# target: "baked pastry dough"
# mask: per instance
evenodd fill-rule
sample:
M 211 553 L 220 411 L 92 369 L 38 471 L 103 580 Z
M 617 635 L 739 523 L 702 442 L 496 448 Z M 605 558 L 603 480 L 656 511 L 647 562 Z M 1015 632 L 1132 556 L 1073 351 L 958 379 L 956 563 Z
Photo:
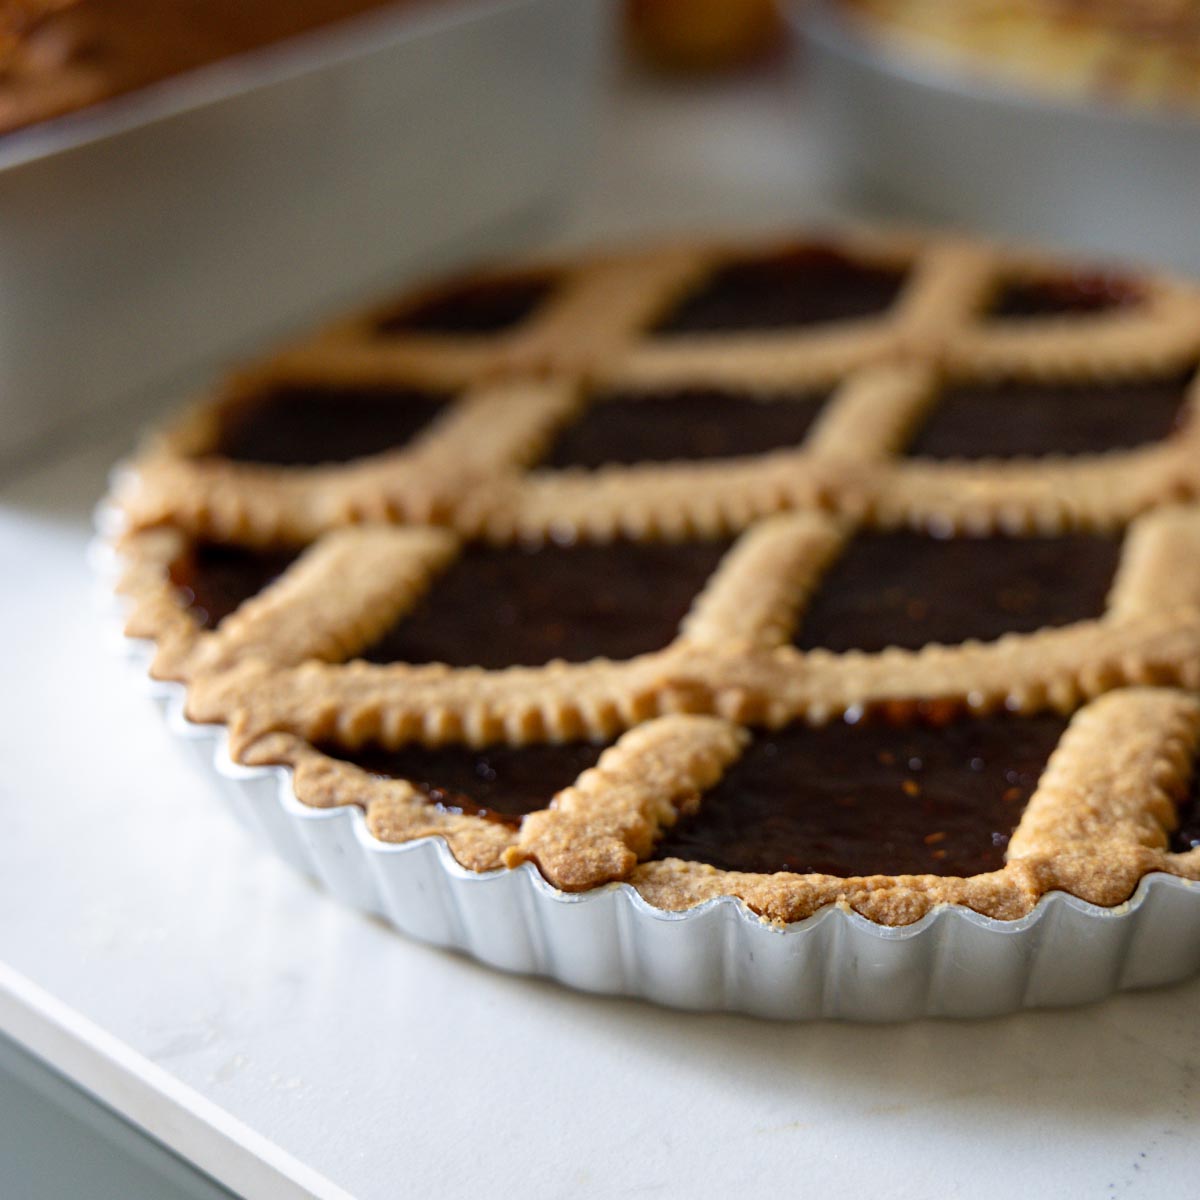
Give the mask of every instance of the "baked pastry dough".
M 664 909 L 733 894 L 770 922 L 789 922 L 839 902 L 882 924 L 908 924 L 941 902 L 1013 919 L 1054 888 L 1106 905 L 1123 901 L 1149 870 L 1200 878 L 1200 851 L 1176 841 L 1200 732 L 1200 566 L 1200 431 L 1194 375 L 1200 356 L 1200 295 L 1171 278 L 1094 272 L 965 240 L 862 232 L 752 246 L 693 244 L 500 270 L 438 284 L 342 322 L 243 371 L 149 440 L 113 487 L 131 635 L 156 641 L 155 674 L 187 682 L 190 718 L 227 724 L 235 760 L 289 765 L 302 803 L 362 806 L 374 836 L 394 842 L 441 835 L 464 867 L 483 871 L 532 861 L 552 884 L 574 892 L 626 880 Z M 862 815 L 827 824 L 817 801 Z M 742 834 L 738 805 L 770 820 Z

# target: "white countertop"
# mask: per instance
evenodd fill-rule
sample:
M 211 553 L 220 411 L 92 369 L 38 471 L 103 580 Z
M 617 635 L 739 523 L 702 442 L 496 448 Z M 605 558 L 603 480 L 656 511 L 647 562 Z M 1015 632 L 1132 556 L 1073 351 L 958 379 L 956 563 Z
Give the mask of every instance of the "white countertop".
M 91 504 L 103 489 L 106 466 L 129 446 L 131 419 L 112 421 L 105 436 L 0 489 L 0 617 L 6 634 L 0 712 L 0 1025 L 234 1190 L 255 1197 L 533 1196 L 728 1195 L 736 1189 L 831 1195 L 878 1191 L 893 1197 L 1046 1195 L 1072 1197 L 1185 1195 L 1194 1183 L 1194 1128 L 1200 1116 L 1200 981 L 1074 1011 L 1034 1013 L 978 1023 L 925 1022 L 895 1027 L 771 1024 L 737 1017 L 691 1016 L 505 976 L 399 937 L 377 922 L 339 908 L 247 841 L 110 648 L 84 560 Z M 659 226 L 778 223 L 821 215 L 819 177 L 807 173 L 779 78 L 671 92 L 625 82 L 611 104 L 593 167 L 597 182 L 563 235 L 568 240 Z

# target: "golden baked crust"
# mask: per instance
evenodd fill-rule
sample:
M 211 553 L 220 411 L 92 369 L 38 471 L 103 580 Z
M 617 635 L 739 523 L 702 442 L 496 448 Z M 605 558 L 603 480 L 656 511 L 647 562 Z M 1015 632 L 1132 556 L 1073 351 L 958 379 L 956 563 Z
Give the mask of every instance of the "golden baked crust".
M 1113 905 L 1128 899 L 1144 873 L 1160 870 L 1194 879 L 1200 853 L 1170 854 L 1167 834 L 1176 826 L 1176 805 L 1185 792 L 1200 741 L 1200 699 L 1169 689 L 1130 688 L 1108 693 L 1077 712 L 1052 757 L 1010 841 L 1002 870 L 966 878 L 929 875 L 844 878 L 816 875 L 759 875 L 735 873 L 673 859 L 640 864 L 628 878 L 642 896 L 657 907 L 680 910 L 720 895 L 734 895 L 767 920 L 780 924 L 800 920 L 828 904 L 846 905 L 870 919 L 886 925 L 912 924 L 938 904 L 961 904 L 1001 920 L 1024 916 L 1047 891 L 1061 890 L 1099 905 Z
M 173 648 L 171 663 L 190 681 L 188 714 L 202 722 L 229 722 L 235 754 L 270 730 L 321 741 L 335 712 L 341 737 L 395 747 L 410 741 L 480 744 L 605 737 L 650 715 L 682 710 L 774 727 L 797 718 L 820 723 L 851 710 L 921 702 L 982 712 L 1003 708 L 1028 713 L 1050 708 L 1068 712 L 1084 698 L 1129 682 L 1178 682 L 1200 688 L 1200 507 L 1164 508 L 1135 519 L 1125 539 L 1107 611 L 1099 618 L 996 640 L 914 650 L 803 652 L 786 643 L 801 618 L 804 599 L 853 529 L 835 518 L 815 513 L 783 514 L 753 525 L 730 550 L 669 647 L 623 662 L 556 663 L 494 670 L 338 661 L 335 654 L 293 653 L 289 631 L 303 621 L 310 645 L 336 646 L 344 659 L 358 653 L 388 620 L 374 618 L 375 592 L 354 595 L 325 549 L 327 538 L 213 633 L 196 630 L 190 656 Z M 409 573 L 388 618 L 448 559 L 440 530 L 355 530 L 362 573 L 381 575 L 393 555 L 396 571 Z M 259 635 L 259 652 L 247 651 L 244 624 L 274 624 Z
M 1194 112 L 1200 105 L 1200 6 L 1193 0 L 954 0 L 842 0 L 842 5 L 866 31 L 900 48 L 944 65 L 1051 96 Z
M 657 251 L 521 269 L 554 280 L 548 299 L 513 331 L 486 335 L 372 332 L 395 305 L 348 320 L 246 372 L 149 441 L 116 485 L 130 634 L 156 641 L 155 674 L 187 682 L 190 717 L 229 725 L 231 751 L 241 763 L 290 765 L 303 803 L 362 805 L 374 836 L 393 842 L 440 834 L 463 865 L 479 871 L 532 860 L 553 884 L 572 891 L 628 879 L 652 903 L 675 909 L 733 893 L 770 921 L 791 921 L 836 902 L 890 925 L 916 920 L 935 903 L 962 903 L 999 919 L 1018 916 L 1054 887 L 1106 905 L 1125 899 L 1144 872 L 1162 869 L 1200 879 L 1200 854 L 1167 856 L 1163 846 L 1200 732 L 1196 700 L 1161 684 L 1200 690 L 1200 504 L 1200 390 L 1194 381 L 1180 426 L 1165 442 L 1124 452 L 1016 460 L 932 461 L 899 456 L 941 388 L 960 380 L 1114 380 L 1180 373 L 1200 360 L 1200 297 L 1184 285 L 1147 275 L 1122 283 L 1133 299 L 1084 318 L 989 319 L 986 305 L 1006 281 L 1058 280 L 1067 269 L 1046 259 L 958 240 L 855 232 L 836 243 L 839 254 L 908 273 L 887 314 L 782 331 L 654 336 L 645 331 L 725 261 L 781 248 L 678 245 Z M 680 861 L 645 862 L 657 836 L 738 758 L 749 727 L 881 711 L 894 721 L 1048 709 L 1077 714 L 1014 835 L 1004 870 L 973 878 L 738 875 Z M 413 605 L 469 542 L 683 540 L 740 532 L 669 646 L 634 658 L 494 669 L 360 662 L 354 658 Z M 791 644 L 811 593 L 854 537 L 903 525 L 951 536 L 1017 532 L 1052 538 L 1080 528 L 1124 532 L 1117 575 L 1102 616 L 983 642 L 836 653 Z M 605 388 L 663 392 L 730 385 L 771 405 L 818 385 L 832 393 L 801 446 L 748 458 L 562 470 L 535 467 L 554 435 Z M 214 457 L 223 421 L 268 388 L 289 384 L 458 388 L 456 396 L 409 445 L 342 465 L 273 468 Z M 411 783 L 380 779 L 314 748 L 526 744 L 619 739 L 594 768 L 514 830 L 474 816 L 440 811 Z M 193 544 L 209 540 L 252 547 L 306 546 L 281 576 L 210 631 L 181 605 L 170 571 Z M 437 290 L 404 301 L 415 308 Z

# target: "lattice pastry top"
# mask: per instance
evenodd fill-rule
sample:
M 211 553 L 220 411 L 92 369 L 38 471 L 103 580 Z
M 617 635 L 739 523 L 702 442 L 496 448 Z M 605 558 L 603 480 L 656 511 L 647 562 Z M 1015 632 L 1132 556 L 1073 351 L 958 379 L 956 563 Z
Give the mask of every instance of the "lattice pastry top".
M 399 841 L 438 833 L 464 865 L 481 871 L 532 860 L 555 885 L 577 891 L 624 879 L 666 908 L 733 893 L 770 921 L 793 921 L 828 903 L 846 903 L 879 922 L 908 923 L 940 901 L 1012 918 L 1054 887 L 1106 904 L 1122 901 L 1150 869 L 1200 877 L 1187 800 L 1200 723 L 1200 667 L 1200 416 L 1200 294 L 1170 279 L 1081 270 L 960 240 L 858 234 L 748 248 L 712 244 L 497 271 L 440 284 L 338 325 L 243 373 L 152 440 L 115 486 L 132 634 L 157 640 L 156 673 L 188 682 L 192 718 L 228 723 L 235 757 L 292 765 L 297 795 L 310 805 L 361 804 L 377 837 Z

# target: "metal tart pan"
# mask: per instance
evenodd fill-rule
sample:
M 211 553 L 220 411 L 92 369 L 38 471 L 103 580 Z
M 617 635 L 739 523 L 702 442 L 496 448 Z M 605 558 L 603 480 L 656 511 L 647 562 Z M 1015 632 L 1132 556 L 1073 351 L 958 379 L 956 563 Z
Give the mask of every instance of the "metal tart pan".
M 929 62 L 857 29 L 833 0 L 790 0 L 786 6 L 806 49 L 799 61 L 803 104 L 817 134 L 830 173 L 839 189 L 889 216 L 949 222 L 974 230 L 1156 264 L 1173 271 L 1200 274 L 1200 237 L 1194 217 L 1200 182 L 1200 116 L 1160 113 L 1110 102 L 1059 100 Z
M 296 800 L 287 767 L 246 768 L 231 760 L 224 726 L 193 723 L 184 714 L 184 687 L 148 677 L 152 643 L 123 637 L 114 623 L 112 637 L 199 766 L 216 781 L 235 818 L 265 847 L 348 906 L 382 918 L 410 937 L 466 954 L 503 971 L 548 977 L 582 991 L 629 996 L 684 1010 L 734 1012 L 785 1020 L 830 1018 L 893 1022 L 926 1016 L 987 1017 L 1028 1008 L 1072 1006 L 1098 1000 L 1116 991 L 1168 984 L 1200 972 L 1200 886 L 1165 874 L 1147 875 L 1127 903 L 1104 909 L 1061 892 L 1048 895 L 1023 919 L 1001 922 L 961 906 L 943 905 L 908 927 L 884 927 L 834 905 L 784 928 L 765 923 L 733 897 L 718 898 L 683 912 L 665 912 L 646 903 L 630 885 L 613 884 L 582 894 L 563 893 L 548 884 L 532 865 L 480 874 L 461 867 L 438 836 L 396 845 L 372 837 L 358 808 L 315 809 Z M 115 559 L 111 546 L 98 537 L 91 553 L 110 612 Z

